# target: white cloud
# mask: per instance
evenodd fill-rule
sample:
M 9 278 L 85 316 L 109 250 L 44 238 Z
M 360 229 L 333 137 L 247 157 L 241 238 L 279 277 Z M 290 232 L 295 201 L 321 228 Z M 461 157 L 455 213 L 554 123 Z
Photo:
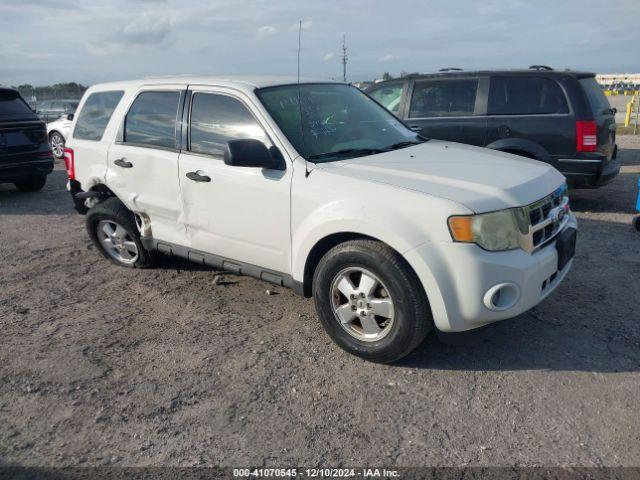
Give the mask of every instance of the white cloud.
M 276 33 L 277 29 L 275 27 L 268 25 L 267 25 L 259 27 L 256 31 L 256 35 L 260 38 L 263 38 L 268 37 Z
M 135 18 L 113 34 L 93 41 L 87 42 L 86 47 L 89 53 L 93 55 L 105 55 L 151 47 L 165 46 L 171 43 L 172 27 L 170 20 L 167 16 L 160 16 L 153 14 L 145 13 Z
M 395 57 L 391 54 L 387 54 L 378 58 L 378 61 L 381 62 L 386 62 L 394 60 Z
M 335 53 L 333 52 L 328 52 L 330 53 L 326 53 L 323 58 L 326 62 L 327 61 L 335 58 Z

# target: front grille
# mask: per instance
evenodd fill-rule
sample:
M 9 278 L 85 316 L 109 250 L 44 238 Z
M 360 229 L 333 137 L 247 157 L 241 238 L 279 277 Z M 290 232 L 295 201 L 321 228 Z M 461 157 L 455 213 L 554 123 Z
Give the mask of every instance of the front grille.
M 557 235 L 564 226 L 568 220 L 568 199 L 566 187 L 565 185 L 544 198 L 525 207 L 524 208 L 529 220 L 529 230 L 526 236 L 527 240 L 527 250 L 532 252 L 544 245 Z

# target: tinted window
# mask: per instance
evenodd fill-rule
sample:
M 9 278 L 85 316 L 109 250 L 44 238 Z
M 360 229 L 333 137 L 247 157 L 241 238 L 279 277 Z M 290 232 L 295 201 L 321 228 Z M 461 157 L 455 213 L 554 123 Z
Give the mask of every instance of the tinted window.
M 553 80 L 541 77 L 521 76 L 523 77 L 492 77 L 489 96 L 488 113 L 496 115 L 505 114 L 541 114 L 568 113 L 568 108 L 565 96 L 559 85 Z
M 266 134 L 252 115 L 240 101 L 226 95 L 206 94 L 194 94 L 191 113 L 190 148 L 192 152 L 216 155 L 223 155 L 227 142 L 236 139 L 258 139 L 267 143 Z
M 413 118 L 426 117 L 440 117 L 473 115 L 474 111 L 478 83 L 478 79 L 457 79 L 453 80 L 433 80 L 416 82 L 412 96 L 409 116 Z
M 370 91 L 369 95 L 394 114 L 398 114 L 400 109 L 403 90 L 403 84 L 393 84 L 391 85 L 386 85 L 377 89 Z
M 610 105 L 600 86 L 593 77 L 580 79 L 579 81 L 588 98 L 590 104 L 594 115 L 598 115 L 611 109 Z
M 175 136 L 176 122 L 180 93 L 176 92 L 142 92 L 135 100 L 131 106 L 125 120 L 124 137 L 124 142 L 169 148 L 175 148 Z
M 118 104 L 123 95 L 124 91 L 106 91 L 91 94 L 87 99 L 82 109 L 79 114 L 74 131 L 73 137 L 79 139 L 98 141 L 101 139 L 114 110 Z
M 0 90 L 0 116 L 28 115 L 32 115 L 33 113 L 27 104 L 22 99 L 16 91 L 10 90 Z

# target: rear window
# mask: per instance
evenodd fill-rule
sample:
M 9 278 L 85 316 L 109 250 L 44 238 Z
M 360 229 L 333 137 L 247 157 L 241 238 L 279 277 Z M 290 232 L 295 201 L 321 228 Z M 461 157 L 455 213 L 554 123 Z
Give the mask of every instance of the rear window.
M 73 137 L 77 139 L 97 141 L 101 140 L 108 123 L 115 109 L 124 93 L 123 91 L 106 91 L 91 94 L 87 99 L 82 109 L 79 114 L 74 131 Z
M 125 120 L 124 137 L 124 142 L 140 145 L 168 148 L 175 148 L 175 141 L 176 123 L 180 92 L 176 91 L 151 91 L 140 93 L 131 106 Z
M 489 115 L 554 114 L 565 114 L 569 112 L 568 105 L 564 93 L 559 85 L 554 80 L 542 77 L 522 76 L 516 77 L 499 76 L 491 78 L 488 108 Z
M 10 90 L 0 90 L 0 116 L 32 115 L 33 115 L 33 112 L 16 91 Z
M 609 103 L 602 89 L 593 77 L 579 79 L 579 81 L 587 97 L 593 113 L 594 115 L 598 115 L 610 110 L 611 108 Z
M 432 117 L 465 116 L 474 114 L 477 90 L 479 80 L 473 79 L 433 80 L 416 82 L 411 101 L 409 118 Z

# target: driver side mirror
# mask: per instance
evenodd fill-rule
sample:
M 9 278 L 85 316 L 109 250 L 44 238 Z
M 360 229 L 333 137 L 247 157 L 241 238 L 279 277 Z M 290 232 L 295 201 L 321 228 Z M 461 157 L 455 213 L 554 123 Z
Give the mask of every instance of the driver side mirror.
M 72 121 L 74 118 L 74 114 L 72 113 L 68 114 L 67 113 L 66 118 L 67 120 Z
M 254 139 L 242 139 L 228 141 L 224 153 L 224 163 L 231 166 L 250 167 L 278 170 L 284 170 L 284 161 L 278 149 L 275 147 L 269 150 L 262 141 Z

